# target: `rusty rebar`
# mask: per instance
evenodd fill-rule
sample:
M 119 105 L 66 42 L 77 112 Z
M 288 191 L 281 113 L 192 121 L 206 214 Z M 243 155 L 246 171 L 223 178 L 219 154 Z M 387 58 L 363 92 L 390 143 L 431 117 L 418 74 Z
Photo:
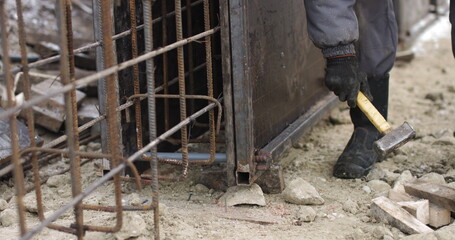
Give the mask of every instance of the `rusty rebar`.
M 168 81 L 169 76 L 168 71 L 168 57 L 167 53 L 163 53 L 162 59 L 163 67 L 162 65 L 163 71 L 163 88 L 164 94 L 168 94 L 169 92 L 169 85 Z M 168 99 L 164 99 L 164 130 L 166 131 L 168 130 L 170 126 L 169 119 L 169 101 Z M 166 46 L 168 37 L 167 34 L 167 18 L 163 18 L 162 25 L 161 24 L 162 32 L 162 46 Z M 162 0 L 161 3 L 161 15 L 163 16 L 167 14 L 167 0 Z
M 158 183 L 158 179 L 156 147 L 159 142 L 163 141 L 165 136 L 170 136 L 180 130 L 182 146 L 188 156 L 188 140 L 187 125 L 199 116 L 208 112 L 212 112 L 211 122 L 213 127 L 209 130 L 215 135 L 215 118 L 213 109 L 220 105 L 217 100 L 194 114 L 187 118 L 186 101 L 189 98 L 185 91 L 185 68 L 183 46 L 201 38 L 206 38 L 218 31 L 218 27 L 184 39 L 182 35 L 182 21 L 181 16 L 183 8 L 175 1 L 175 7 L 177 31 L 177 42 L 154 51 L 153 46 L 153 20 L 151 14 L 152 0 L 144 0 L 144 15 L 149 21 L 144 23 L 145 29 L 149 36 L 146 40 L 146 50 L 143 56 L 133 56 L 131 60 L 114 66 L 114 52 L 112 30 L 112 19 L 110 5 L 111 1 L 102 1 L 101 11 L 102 31 L 103 39 L 101 44 L 104 50 L 103 57 L 107 60 L 104 64 L 105 70 L 91 76 L 77 80 L 74 79 L 74 52 L 72 48 L 71 11 L 71 0 L 59 0 L 60 15 L 59 28 L 66 29 L 66 33 L 61 32 L 61 61 L 66 63 L 61 65 L 62 81 L 65 85 L 58 91 L 65 94 L 65 110 L 68 116 L 73 116 L 73 118 L 67 118 L 66 128 L 67 134 L 63 137 L 68 143 L 68 150 L 60 150 L 33 147 L 27 150 L 33 154 L 40 152 L 58 152 L 78 159 L 85 156 L 89 158 L 100 157 L 105 157 L 112 160 L 112 169 L 108 174 L 88 187 L 86 191 L 74 192 L 75 185 L 81 183 L 74 176 L 80 176 L 80 169 L 72 173 L 73 199 L 66 205 L 62 207 L 68 209 L 74 206 L 76 218 L 76 223 L 69 228 L 51 224 L 49 218 L 55 219 L 63 213 L 59 210 L 43 221 L 37 228 L 44 226 L 75 234 L 81 239 L 86 230 L 111 232 L 116 231 L 120 228 L 122 219 L 122 210 L 154 210 L 155 226 L 155 239 L 159 239 Z M 148 87 L 147 96 L 149 108 L 150 143 L 122 163 L 118 148 L 119 144 L 118 128 L 114 126 L 119 124 L 118 114 L 119 110 L 116 88 L 116 80 L 113 74 L 128 67 L 136 67 L 142 60 L 147 62 L 147 79 Z M 109 137 L 108 154 L 87 153 L 78 151 L 79 147 L 77 135 L 82 128 L 77 128 L 77 120 L 74 116 L 77 109 L 75 102 L 75 87 L 90 82 L 106 77 L 107 114 L 89 123 L 92 124 L 106 118 Z M 155 88 L 153 58 L 161 54 L 165 54 L 177 47 L 178 57 L 178 74 L 179 90 L 180 110 L 181 122 L 159 137 L 156 136 L 155 93 L 159 88 Z M 151 151 L 151 156 L 153 203 L 149 206 L 138 207 L 128 206 L 122 207 L 121 203 L 120 180 L 119 174 L 127 165 L 136 170 L 132 162 L 147 151 Z M 80 210 L 81 216 L 78 220 L 78 206 L 81 206 L 82 199 L 112 177 L 114 178 L 115 196 L 115 206 L 99 206 L 98 209 L 116 212 L 117 222 L 114 228 L 83 225 L 82 210 Z M 28 101 L 29 107 L 23 106 L 19 109 L 28 109 L 36 103 L 58 94 L 57 91 L 48 94 L 42 98 L 34 98 Z M 131 102 L 124 105 L 125 109 L 133 105 L 136 109 L 140 104 L 141 98 L 136 98 Z M 184 168 L 182 176 L 186 176 L 188 169 L 188 159 L 183 158 L 183 164 Z M 135 38 L 137 26 L 132 24 L 131 37 Z M 25 240 L 36 234 L 36 228 L 31 231 L 30 237 L 24 236 Z M 73 169 L 73 163 L 80 168 L 80 162 L 71 160 Z M 0 115 L 0 118 L 8 116 L 15 118 L 11 112 L 10 114 Z M 210 65 L 210 71 L 207 67 L 207 74 L 211 73 L 211 61 L 204 65 Z M 138 129 L 138 139 L 142 140 L 139 134 L 143 132 Z M 187 19 L 191 19 L 191 13 L 187 13 Z M 190 8 L 191 4 L 188 0 L 186 7 Z M 195 70 L 191 67 L 188 76 Z M 211 138 L 210 142 L 215 144 L 216 140 Z M 131 21 L 135 21 L 136 17 L 131 16 Z M 218 131 L 222 122 L 218 121 Z M 137 122 L 142 119 L 136 115 Z M 131 45 L 134 53 L 135 44 Z M 207 81 L 213 81 L 211 78 L 207 77 Z M 209 97 L 213 98 L 213 86 L 212 93 Z M 168 87 L 167 81 L 164 90 Z M 190 36 L 193 31 L 188 31 Z M 138 142 L 138 147 L 143 144 Z M 212 44 L 206 44 L 206 48 Z M 23 75 L 29 75 L 26 71 Z M 134 94 L 140 94 L 138 90 Z M 138 181 L 137 172 L 135 177 Z M 112 137 L 118 136 L 116 140 Z
M 19 219 L 20 236 L 23 236 L 27 231 L 25 215 L 25 207 L 23 203 L 23 197 L 25 192 L 23 172 L 19 157 L 19 147 L 18 130 L 15 113 L 14 113 L 9 116 L 11 147 L 11 158 L 14 165 L 14 178 L 17 200 L 17 208 Z M 1 43 L 5 77 L 7 90 L 7 104 L 9 108 L 15 107 L 14 84 L 12 77 L 10 59 L 9 56 L 9 46 L 7 33 L 8 19 L 5 12 L 5 0 L 0 0 L 0 17 Z
M 132 59 L 136 58 L 138 55 L 137 32 L 136 6 L 135 0 L 129 0 L 130 13 L 131 45 Z M 142 127 L 141 103 L 140 99 L 135 99 L 134 108 L 135 113 L 136 137 L 137 149 L 142 148 L 143 142 L 142 144 L 143 139 L 142 132 L 143 132 Z M 139 71 L 139 67 L 136 63 L 133 67 L 133 94 L 139 94 L 140 92 Z
M 212 51 L 211 36 L 206 36 L 205 39 L 206 63 L 207 88 L 208 93 L 208 97 L 213 98 L 214 94 L 213 85 L 213 76 Z M 211 164 L 214 161 L 216 152 L 216 142 L 215 125 L 214 112 L 212 109 L 209 113 L 209 123 L 210 145 L 210 159 L 207 160 L 207 164 Z M 210 17 L 210 11 L 209 0 L 204 0 L 203 6 L 204 8 L 204 30 L 208 30 L 211 28 Z M 221 124 L 221 117 L 219 117 L 218 120 L 219 121 L 217 125 L 218 127 L 216 131 L 218 134 Z
M 86 210 L 100 211 L 109 212 L 115 212 L 116 210 L 116 206 L 102 206 L 96 205 L 84 204 L 83 207 Z M 142 206 L 122 206 L 122 210 L 125 211 L 147 211 L 154 210 L 155 207 L 152 205 L 146 205 Z
M 164 53 L 183 46 L 188 43 L 192 42 L 205 37 L 209 35 L 212 35 L 220 30 L 220 27 L 215 27 L 215 28 L 200 33 L 191 37 L 178 41 L 166 46 L 144 54 L 138 57 L 113 66 L 106 69 L 97 73 L 87 76 L 77 80 L 73 83 L 65 85 L 58 89 L 50 91 L 49 93 L 32 98 L 30 101 L 27 101 L 20 105 L 8 109 L 1 113 L 0 114 L 0 120 L 10 116 L 15 113 L 24 109 L 30 108 L 45 101 L 50 98 L 58 95 L 86 85 L 97 80 L 113 74 L 132 66 L 133 65 L 151 58 L 155 57 Z
M 22 155 L 26 154 L 30 152 L 45 152 L 49 153 L 58 154 L 66 158 L 69 154 L 69 150 L 67 149 L 43 148 L 45 147 L 35 147 L 33 148 L 31 147 L 19 153 Z M 101 159 L 103 158 L 110 159 L 114 157 L 110 154 L 90 152 L 74 151 L 74 154 L 80 157 L 88 159 Z M 140 180 L 140 176 L 138 171 L 135 165 L 128 161 L 127 160 L 126 158 L 117 156 L 118 160 L 118 161 L 123 162 L 128 165 L 128 166 L 131 170 L 133 174 L 138 190 L 142 190 L 142 186 L 139 180 Z M 80 166 L 84 165 L 81 162 Z
M 20 240 L 26 240 L 30 239 L 39 232 L 52 222 L 54 221 L 72 207 L 93 192 L 100 186 L 111 179 L 115 175 L 119 174 L 128 164 L 124 163 L 111 169 L 108 173 L 90 185 L 77 196 L 73 198 L 66 204 L 56 211 L 37 226 L 28 231 Z M 129 162 L 134 162 L 147 152 L 158 145 L 158 144 L 174 134 L 181 129 L 181 127 L 187 125 L 202 115 L 206 113 L 210 110 L 216 107 L 216 103 L 212 103 L 198 111 L 176 125 L 169 130 L 162 134 L 158 137 L 130 156 L 127 160 Z
M 188 78 L 188 83 L 189 93 L 191 94 L 195 94 L 195 89 L 194 72 L 193 67 L 194 69 L 194 62 L 193 45 L 194 44 L 190 43 L 187 46 L 187 54 L 188 52 L 187 63 L 189 75 Z M 186 14 L 186 18 L 187 36 L 191 36 L 193 31 L 192 28 L 192 17 L 191 0 L 186 0 L 186 5 L 187 9 Z M 190 100 L 189 103 L 189 111 L 190 113 L 194 112 L 195 108 L 195 104 L 194 100 Z
M 121 165 L 120 164 L 117 158 L 120 154 L 119 145 L 120 147 L 119 132 L 119 118 L 118 113 L 116 110 L 118 103 L 115 78 L 113 74 L 106 76 L 105 84 L 106 88 L 106 102 L 107 100 L 106 110 L 107 130 L 109 139 L 108 146 L 108 153 L 112 155 L 111 162 L 111 166 L 115 168 Z M 104 67 L 106 70 L 113 67 L 115 62 L 114 57 L 114 48 L 112 38 L 112 32 L 113 24 L 111 13 L 111 1 L 101 1 L 101 11 L 102 39 L 104 50 L 103 54 L 104 62 Z M 121 193 L 120 178 L 119 174 L 115 174 L 113 177 L 114 186 L 115 204 L 117 206 L 116 213 L 116 223 L 114 227 L 110 228 L 103 228 L 103 230 L 109 230 L 113 232 L 119 231 L 122 225 L 123 217 Z
M 218 113 L 217 118 L 217 125 L 216 130 L 212 131 L 218 135 L 221 127 L 222 113 L 222 106 L 220 102 L 216 99 L 212 97 L 204 95 L 185 95 L 184 98 L 187 99 L 193 99 L 206 100 L 217 104 Z M 166 99 L 173 98 L 178 98 L 182 97 L 180 95 L 162 94 L 156 94 L 155 97 L 158 98 L 162 98 Z M 133 95 L 128 98 L 129 99 L 142 98 L 148 95 L 144 94 L 136 94 L 138 95 Z
M 58 61 L 60 61 L 59 60 L 61 56 L 59 54 L 54 56 L 39 60 L 35 62 L 29 64 L 29 68 L 35 68 L 51 63 Z M 74 50 L 74 53 L 82 53 L 92 49 L 98 47 L 102 46 L 102 41 L 98 41 L 91 43 L 81 47 Z M 127 36 L 131 33 L 131 29 L 124 31 L 113 36 L 112 40 L 114 40 L 114 41 Z M 167 18 L 175 15 L 175 12 L 168 12 L 165 17 L 159 17 L 153 20 L 154 24 Z M 203 1 L 204 0 L 199 0 L 194 2 L 193 2 L 191 6 L 195 6 L 202 3 Z M 21 68 L 17 68 L 12 70 L 12 74 L 13 72 L 15 74 L 23 70 Z M 142 25 L 137 26 L 137 30 L 142 30 L 144 27 L 143 23 Z M 182 7 L 182 11 L 186 9 L 186 7 Z M 97 1 L 102 1 L 100 0 L 94 0 Z
M 21 54 L 21 62 L 23 73 L 23 89 L 25 100 L 29 100 L 31 97 L 31 87 L 27 55 L 26 38 L 25 26 L 22 9 L 22 0 L 16 0 L 16 8 L 18 20 L 18 24 L 19 42 Z M 44 212 L 42 200 L 42 196 L 39 173 L 38 158 L 36 152 L 31 152 L 31 158 L 35 193 L 36 197 L 37 209 L 38 216 L 40 220 L 44 219 Z M 25 112 L 29 132 L 30 146 L 32 148 L 36 146 L 35 134 L 34 117 L 32 109 L 27 109 Z
M 186 92 L 185 85 L 184 55 L 184 51 L 183 46 L 177 47 L 177 62 L 178 66 L 179 86 L 179 92 L 180 116 L 180 120 L 183 121 L 186 117 L 186 101 L 185 96 Z M 186 177 L 188 173 L 188 140 L 187 142 L 188 137 L 187 126 L 183 126 L 181 130 L 181 143 L 182 159 L 184 163 L 182 176 Z M 182 21 L 181 6 L 181 0 L 175 0 L 175 7 L 176 29 L 176 36 L 177 42 L 183 39 Z
M 152 58 L 146 61 L 147 85 L 148 110 L 149 130 L 150 136 L 149 138 L 151 143 L 157 139 L 156 118 L 155 84 L 154 59 Z M 150 162 L 151 172 L 153 177 L 151 185 L 152 189 L 152 201 L 151 206 L 153 206 L 154 214 L 154 239 L 159 240 L 160 238 L 160 234 L 159 219 L 160 215 L 159 210 L 159 203 L 158 174 L 157 151 L 157 147 L 152 147 L 150 150 L 151 157 Z M 145 42 L 145 52 L 153 52 L 153 43 L 152 0 L 145 0 L 143 5 Z
M 106 119 L 106 115 L 102 115 L 86 123 L 78 128 L 79 133 L 86 130 L 105 119 Z M 53 147 L 61 143 L 67 139 L 67 135 L 63 135 L 59 137 L 48 143 L 47 143 L 42 147 L 49 148 Z M 128 101 L 123 104 L 118 107 L 117 107 L 116 111 L 119 112 L 123 111 L 128 108 L 134 105 L 134 101 Z M 8 173 L 13 170 L 13 164 L 11 164 L 7 166 L 0 170 L 0 177 Z M 178 76 L 170 81 L 169 80 L 169 85 L 172 85 L 178 82 Z M 164 90 L 164 86 L 162 85 L 158 87 L 156 87 L 155 92 L 163 91 Z M 197 70 L 201 69 L 207 65 L 204 63 L 195 68 L 195 71 L 197 68 Z M 147 98 L 146 94 L 145 94 L 140 97 L 141 101 Z M 21 159 L 21 164 L 25 163 L 25 159 Z M 129 97 L 134 99 L 134 96 Z M 221 110 L 223 108 L 217 107 Z M 180 143 L 180 140 L 177 141 Z M 187 76 L 187 72 L 185 76 Z M 220 114 L 219 117 L 220 119 Z
M 202 95 L 185 95 L 184 97 L 187 99 L 197 99 L 208 100 L 209 102 L 213 102 L 217 104 L 218 110 L 218 118 L 217 123 L 216 134 L 218 134 L 220 130 L 222 114 L 222 108 L 221 104 L 218 100 L 208 96 Z M 210 145 L 210 157 L 205 160 L 197 160 L 191 161 L 191 164 L 198 165 L 208 165 L 213 163 L 215 159 L 216 155 L 216 139 L 211 137 L 209 141 Z M 185 167 L 186 163 L 182 160 L 176 159 L 160 159 L 159 157 L 158 161 L 164 163 L 181 166 Z M 168 99 L 169 98 L 181 98 L 177 95 L 156 94 L 155 97 Z M 136 95 L 129 96 L 129 99 L 144 97 L 144 94 L 140 94 Z M 144 155 L 142 159 L 150 161 L 152 157 Z M 215 129 L 211 129 L 210 135 L 215 135 Z M 183 153 L 182 158 L 183 160 Z
M 101 27 L 102 29 L 101 20 L 101 0 L 92 0 L 93 17 L 93 21 L 94 39 L 97 43 L 102 41 L 102 36 Z M 106 115 L 106 98 L 105 100 L 106 93 L 106 89 L 104 85 L 106 79 L 100 78 L 102 79 L 98 79 L 97 96 L 98 94 L 99 107 L 98 105 L 100 115 Z M 104 48 L 100 45 L 95 48 L 96 60 L 96 71 L 98 72 L 104 70 Z M 100 128 L 101 142 L 101 147 L 102 151 L 107 152 L 107 129 L 106 122 L 104 121 L 99 124 Z
M 39 184 L 41 185 L 47 182 L 48 179 L 53 176 L 60 175 L 66 173 L 70 171 L 70 167 L 67 167 L 63 169 L 50 175 L 40 178 L 40 180 Z M 33 190 L 35 190 L 35 185 L 34 185 L 26 188 L 25 190 L 27 193 Z M 93 160 L 89 159 L 81 162 L 81 166 L 82 166 L 86 164 L 91 161 Z M 11 197 L 6 197 L 5 199 L 8 203 L 12 198 L 13 196 L 9 196 Z M 128 181 L 135 182 L 136 182 L 136 179 L 134 177 L 130 177 L 130 180 Z M 141 184 L 143 183 L 140 179 Z M 39 220 L 45 220 L 43 219 L 45 218 L 41 219 Z
M 60 70 L 61 82 L 66 85 L 75 81 L 74 76 L 75 72 L 74 65 L 73 38 L 72 34 L 71 11 L 71 0 L 57 0 L 58 26 L 59 31 L 61 55 L 60 62 Z M 70 169 L 72 192 L 73 197 L 78 195 L 81 191 L 80 158 L 75 152 L 79 149 L 77 126 L 77 112 L 76 93 L 74 89 L 64 94 L 65 105 L 64 106 L 66 118 L 65 125 L 65 131 L 68 138 L 67 137 L 68 156 L 70 161 L 71 171 Z M 77 239 L 83 239 L 84 232 L 83 225 L 83 210 L 81 207 L 81 201 L 74 206 L 76 233 Z

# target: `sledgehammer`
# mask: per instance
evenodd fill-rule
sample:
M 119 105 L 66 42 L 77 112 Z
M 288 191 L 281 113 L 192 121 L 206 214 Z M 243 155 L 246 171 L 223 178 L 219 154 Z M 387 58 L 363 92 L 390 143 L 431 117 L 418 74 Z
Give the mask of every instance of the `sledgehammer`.
M 373 105 L 365 96 L 362 92 L 359 92 L 357 99 L 357 105 L 367 117 L 383 136 L 373 144 L 375 150 L 381 158 L 385 157 L 389 153 L 408 142 L 410 140 L 414 138 L 416 133 L 412 126 L 408 122 L 404 122 L 401 126 L 394 129 L 393 130 L 391 126 Z

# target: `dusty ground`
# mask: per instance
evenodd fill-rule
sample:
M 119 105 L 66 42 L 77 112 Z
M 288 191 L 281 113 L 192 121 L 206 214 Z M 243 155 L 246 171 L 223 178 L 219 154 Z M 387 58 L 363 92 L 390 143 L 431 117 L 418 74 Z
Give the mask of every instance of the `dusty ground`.
M 283 167 L 286 181 L 301 177 L 312 184 L 325 200 L 325 204 L 311 207 L 317 212 L 316 220 L 308 223 L 300 221 L 298 213 L 302 206 L 286 203 L 280 194 L 265 195 L 267 203 L 266 207 L 246 206 L 224 208 L 216 203 L 222 192 L 208 189 L 190 180 L 180 183 L 160 183 L 161 221 L 161 231 L 162 239 L 353 239 L 401 239 L 406 236 L 397 229 L 375 221 L 369 216 L 369 206 L 372 198 L 382 194 L 367 185 L 370 179 L 381 179 L 392 185 L 401 172 L 409 169 L 415 176 L 420 177 L 431 172 L 443 175 L 448 183 L 455 180 L 455 136 L 455 80 L 455 61 L 450 50 L 449 25 L 446 20 L 441 20 L 435 28 L 430 29 L 416 46 L 417 50 L 416 58 L 410 63 L 397 65 L 392 72 L 389 119 L 393 126 L 397 126 L 407 119 L 418 131 L 417 138 L 403 147 L 384 162 L 377 164 L 375 174 L 364 179 L 352 180 L 342 180 L 331 177 L 332 167 L 350 136 L 352 130 L 346 106 L 341 105 L 315 127 L 279 160 Z M 85 239 L 151 239 L 154 220 L 151 213 L 130 212 L 125 214 L 124 226 L 121 232 L 114 234 L 88 233 Z M 56 176 L 41 188 L 43 189 L 47 215 L 70 199 L 69 175 Z M 151 190 L 148 186 L 141 192 L 137 192 L 132 184 L 126 184 L 123 188 L 125 204 L 139 204 L 148 202 Z M 98 193 L 87 198 L 86 203 L 99 204 L 112 204 L 112 184 L 99 188 Z M 113 224 L 113 215 L 87 211 L 83 213 L 86 222 L 93 224 Z M 98 162 L 93 162 L 83 166 L 83 180 L 85 186 L 99 177 L 95 174 Z M 0 226 L 0 239 L 17 239 L 18 229 L 16 223 L 9 226 Z M 35 239 L 72 239 L 72 236 L 51 230 L 44 230 Z M 14 190 L 10 182 L 0 182 L 0 199 L 10 196 Z M 67 213 L 56 222 L 66 225 L 71 224 L 73 214 Z M 39 222 L 35 213 L 27 213 L 29 228 Z M 14 213 L 14 197 L 0 214 Z M 356 203 L 358 207 L 343 207 L 346 202 Z M 27 197 L 29 203 L 33 203 L 33 193 Z M 65 168 L 65 162 L 60 165 Z M 27 208 L 33 212 L 33 207 Z

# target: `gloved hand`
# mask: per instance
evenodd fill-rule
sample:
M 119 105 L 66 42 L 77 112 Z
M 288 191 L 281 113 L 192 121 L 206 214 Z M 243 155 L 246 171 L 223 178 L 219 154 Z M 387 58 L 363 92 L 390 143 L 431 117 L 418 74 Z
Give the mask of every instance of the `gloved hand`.
M 363 92 L 366 97 L 371 101 L 373 100 L 370 92 L 366 74 L 359 71 L 358 61 L 356 56 L 342 56 L 338 57 L 327 58 L 325 81 L 326 86 L 332 91 L 339 97 L 340 101 L 347 101 L 349 107 L 354 108 L 356 107 L 356 101 L 359 90 Z

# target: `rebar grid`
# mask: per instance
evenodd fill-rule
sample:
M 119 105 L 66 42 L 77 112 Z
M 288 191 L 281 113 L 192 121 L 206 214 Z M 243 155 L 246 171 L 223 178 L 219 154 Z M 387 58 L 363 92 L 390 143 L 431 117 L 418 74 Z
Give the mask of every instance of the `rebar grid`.
M 8 108 L 0 114 L 0 119 L 9 118 L 11 133 L 11 164 L 0 170 L 0 176 L 13 172 L 16 191 L 20 233 L 21 239 L 30 239 L 46 227 L 75 235 L 79 239 L 83 239 L 86 231 L 115 232 L 121 230 L 123 211 L 154 211 L 154 239 L 160 239 L 159 220 L 159 202 L 158 179 L 179 180 L 187 176 L 190 162 L 188 158 L 188 145 L 190 141 L 187 126 L 203 115 L 209 115 L 209 129 L 210 159 L 191 161 L 191 164 L 205 165 L 213 162 L 215 158 L 216 136 L 220 131 L 222 111 L 220 100 L 214 98 L 212 64 L 212 46 L 211 37 L 221 29 L 211 26 L 209 0 L 187 1 L 183 8 L 180 0 L 174 0 L 174 11 L 168 12 L 165 0 L 162 1 L 160 17 L 152 18 L 154 0 L 143 0 L 143 25 L 137 25 L 136 4 L 134 0 L 129 0 L 131 29 L 113 36 L 112 1 L 93 0 L 95 13 L 99 22 L 98 41 L 77 49 L 73 49 L 72 21 L 71 17 L 72 5 L 71 0 L 56 0 L 56 8 L 60 51 L 57 55 L 29 64 L 27 58 L 25 21 L 23 17 L 21 0 L 16 0 L 19 42 L 22 62 L 15 69 L 9 60 L 9 50 L 7 33 L 8 23 L 5 11 L 5 0 L 0 0 L 0 25 L 4 71 L 1 76 L 5 77 L 8 96 Z M 72 199 L 49 216 L 45 218 L 41 186 L 43 180 L 39 175 L 39 164 L 41 153 L 56 154 L 69 158 L 71 166 L 63 172 L 69 171 L 71 176 Z M 63 94 L 65 101 L 65 134 L 41 147 L 36 146 L 33 107 L 51 98 Z M 99 117 L 78 127 L 77 113 L 76 88 L 98 80 L 103 81 L 106 88 L 105 97 L 105 112 Z M 30 76 L 34 74 L 30 70 L 59 60 L 61 88 L 39 96 L 32 97 Z M 121 185 L 123 171 L 127 166 L 131 170 L 138 189 L 142 188 L 141 183 L 150 184 L 152 189 L 152 203 L 148 206 L 122 206 Z M 100 122 L 106 122 L 108 138 L 106 153 L 83 152 L 79 150 L 79 133 L 90 128 Z M 27 230 L 23 198 L 26 192 L 22 164 L 31 161 L 38 216 L 41 223 Z M 127 158 L 122 157 L 120 134 L 120 114 L 132 107 L 135 111 L 136 137 L 137 151 Z M 98 48 L 102 64 L 97 73 L 79 79 L 75 79 L 75 65 L 74 54 L 83 52 L 93 48 Z M 108 159 L 111 163 L 110 171 L 83 190 L 81 182 L 81 166 L 93 159 Z M 82 204 L 82 200 L 108 181 L 113 181 L 115 206 L 102 206 Z M 134 92 L 124 104 L 120 105 L 116 74 L 120 71 L 132 67 Z M 181 146 L 182 160 L 174 159 L 158 159 L 157 149 L 158 143 L 173 140 L 172 136 L 180 131 L 181 138 L 177 141 Z M 87 210 L 114 212 L 117 218 L 113 227 L 85 225 L 83 212 Z M 207 95 L 187 94 L 185 87 L 187 79 L 193 84 L 194 72 L 205 68 L 207 80 Z M 130 35 L 132 56 L 129 60 L 117 64 L 113 41 Z M 23 109 L 29 131 L 30 145 L 27 149 L 20 150 L 19 145 L 16 114 Z M 191 8 L 202 4 L 204 19 L 204 30 L 197 34 L 193 34 L 191 18 Z M 183 166 L 182 175 L 176 179 L 158 175 L 158 162 Z M 164 98 L 164 114 L 165 132 L 157 136 L 155 98 Z M 202 39 L 205 46 L 205 62 L 194 67 L 192 43 Z M 133 162 L 139 159 L 146 159 L 150 162 L 151 172 L 150 179 L 142 180 Z M 179 99 L 180 122 L 172 127 L 169 121 L 170 108 L 168 100 L 174 98 Z M 149 142 L 144 144 L 142 122 L 141 103 L 147 98 Z M 15 104 L 13 75 L 22 80 L 25 102 L 20 105 Z M 75 222 L 69 226 L 63 226 L 52 223 L 70 208 L 74 210 Z M 178 75 L 170 80 L 168 70 L 169 52 L 177 50 L 177 63 Z M 158 55 L 162 55 L 163 85 L 155 87 L 156 82 L 154 60 Z M 142 61 L 146 63 L 147 93 L 141 93 L 139 78 L 139 65 Z M 162 31 L 162 46 L 155 49 L 153 25 L 161 21 Z M 168 18 L 175 16 L 176 42 L 169 43 L 167 29 L 172 25 Z M 207 101 L 207 105 L 196 111 L 192 105 L 188 115 L 187 109 L 187 100 L 192 104 L 195 99 Z M 138 49 L 138 31 L 144 31 L 145 52 L 140 55 Z M 189 70 L 185 72 L 184 45 L 189 45 Z M 187 38 L 183 37 L 182 11 L 186 11 Z M 177 83 L 178 95 L 170 94 L 169 88 Z M 52 148 L 66 141 L 66 149 Z M 215 108 L 219 110 L 215 121 Z M 157 94 L 160 90 L 165 94 Z M 81 158 L 88 159 L 81 162 Z

